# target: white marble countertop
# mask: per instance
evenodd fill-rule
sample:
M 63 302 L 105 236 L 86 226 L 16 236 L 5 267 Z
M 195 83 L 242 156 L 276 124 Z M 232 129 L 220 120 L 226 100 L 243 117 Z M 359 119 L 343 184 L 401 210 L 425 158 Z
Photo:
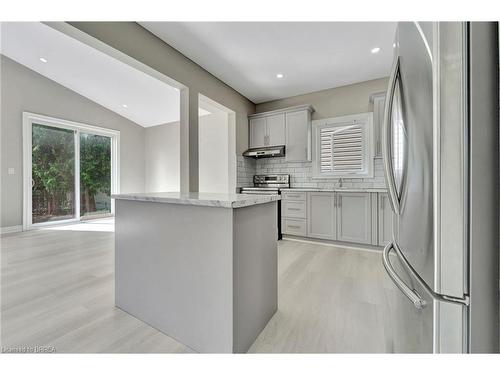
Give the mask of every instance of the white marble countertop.
M 227 208 L 239 208 L 276 201 L 282 198 L 277 195 L 234 194 L 222 193 L 207 193 L 191 192 L 187 193 L 175 192 L 159 192 L 157 193 L 140 193 L 118 194 L 112 195 L 113 199 L 165 203 L 191 205 L 216 207 Z
M 291 187 L 293 188 L 280 188 L 281 191 L 286 191 L 309 192 L 377 192 L 386 193 L 388 189 L 382 188 L 312 188 L 302 188 L 296 187 L 298 188 Z

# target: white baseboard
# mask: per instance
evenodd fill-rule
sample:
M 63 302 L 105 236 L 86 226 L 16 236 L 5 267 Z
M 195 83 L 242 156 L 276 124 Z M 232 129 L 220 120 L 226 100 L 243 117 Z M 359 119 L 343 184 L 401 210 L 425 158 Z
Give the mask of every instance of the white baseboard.
M 335 242 L 326 240 L 306 238 L 306 237 L 283 235 L 283 240 L 289 240 L 299 242 L 321 245 L 354 250 L 370 252 L 380 254 L 382 253 L 382 247 L 379 247 L 371 245 L 362 245 L 356 246 L 356 244 L 352 244 L 343 242 Z
M 3 234 L 21 232 L 22 230 L 22 225 L 15 225 L 17 226 L 1 227 L 0 230 L 0 234 Z

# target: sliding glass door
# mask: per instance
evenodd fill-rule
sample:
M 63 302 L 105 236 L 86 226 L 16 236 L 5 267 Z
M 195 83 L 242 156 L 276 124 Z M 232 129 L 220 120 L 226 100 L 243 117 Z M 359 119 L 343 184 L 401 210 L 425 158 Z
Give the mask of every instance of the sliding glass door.
M 80 133 L 80 214 L 82 219 L 111 214 L 111 137 L 85 133 Z
M 74 131 L 37 124 L 33 124 L 32 131 L 32 222 L 37 223 L 70 219 L 75 218 L 76 213 L 75 208 L 75 138 Z
M 32 114 L 23 113 L 24 161 L 24 210 L 23 225 L 25 230 L 36 226 L 108 216 L 114 214 L 114 205 L 111 199 L 111 193 L 118 193 L 118 162 L 119 132 L 102 128 Z

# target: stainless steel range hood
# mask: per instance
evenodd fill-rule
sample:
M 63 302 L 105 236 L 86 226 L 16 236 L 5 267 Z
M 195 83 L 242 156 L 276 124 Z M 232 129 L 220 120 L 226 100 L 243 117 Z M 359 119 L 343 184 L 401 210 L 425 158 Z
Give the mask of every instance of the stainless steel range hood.
M 286 156 L 285 155 L 285 146 L 283 145 L 281 146 L 273 146 L 267 147 L 253 148 L 249 149 L 242 154 L 246 157 L 259 158 L 282 157 Z

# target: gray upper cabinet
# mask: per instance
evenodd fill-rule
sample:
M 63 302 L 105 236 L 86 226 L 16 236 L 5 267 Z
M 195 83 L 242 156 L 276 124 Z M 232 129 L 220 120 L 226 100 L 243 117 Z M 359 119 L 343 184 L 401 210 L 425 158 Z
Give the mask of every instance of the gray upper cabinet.
M 378 246 L 384 246 L 392 240 L 393 234 L 393 220 L 394 216 L 390 205 L 389 198 L 388 194 L 384 193 L 378 193 Z
M 295 111 L 286 113 L 286 139 L 285 160 L 290 162 L 295 161 L 307 161 L 311 160 L 311 111 L 306 109 L 306 110 Z
M 336 209 L 337 215 L 337 240 L 356 243 L 371 244 L 372 240 L 372 212 L 371 193 L 341 192 L 337 192 L 337 205 Z
M 383 127 L 384 118 L 385 102 L 386 93 L 384 92 L 380 93 L 372 94 L 371 99 L 373 103 L 373 119 L 375 146 L 375 157 L 381 157 L 382 153 L 381 146 L 381 138 Z
M 250 119 L 249 124 L 249 137 L 250 141 L 249 147 L 252 148 L 260 147 L 264 147 L 267 139 L 266 134 L 266 120 L 265 116 L 260 118 L 254 118 Z
M 268 146 L 285 145 L 285 113 L 269 116 L 266 118 L 267 126 Z
M 250 118 L 249 123 L 249 140 L 250 138 L 249 146 L 250 148 L 285 145 L 285 113 L 268 116 Z
M 282 110 L 261 113 L 249 116 L 249 148 L 285 145 L 285 161 L 311 161 L 311 115 L 313 108 L 307 105 L 287 108 Z
M 308 237 L 333 240 L 336 240 L 336 226 L 335 203 L 335 197 L 334 193 L 324 192 L 311 192 L 307 194 L 308 198 L 307 205 L 307 233 Z

